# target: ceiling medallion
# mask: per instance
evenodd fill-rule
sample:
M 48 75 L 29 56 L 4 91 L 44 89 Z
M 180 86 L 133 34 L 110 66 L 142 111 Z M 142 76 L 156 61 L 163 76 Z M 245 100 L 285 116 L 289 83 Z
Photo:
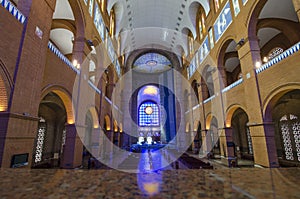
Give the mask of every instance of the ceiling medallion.
M 148 66 L 156 66 L 157 65 L 157 61 L 153 60 L 149 60 L 151 61 L 147 61 L 146 64 Z

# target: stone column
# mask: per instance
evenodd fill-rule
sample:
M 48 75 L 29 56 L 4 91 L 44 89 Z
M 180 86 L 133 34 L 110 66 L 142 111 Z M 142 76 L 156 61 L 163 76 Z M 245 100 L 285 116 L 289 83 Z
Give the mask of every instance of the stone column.
M 224 139 L 222 143 L 225 150 L 224 152 L 224 156 L 222 158 L 222 162 L 230 167 L 233 167 L 237 165 L 237 158 L 235 157 L 234 150 L 235 145 L 233 141 L 233 135 L 232 128 L 224 128 L 224 132 L 223 137 Z
M 274 151 L 275 143 L 274 136 L 274 132 L 271 132 L 269 126 L 264 120 L 263 116 L 262 105 L 257 77 L 255 66 L 257 62 L 261 62 L 260 49 L 258 45 L 258 41 L 256 37 L 252 38 L 248 38 L 243 46 L 238 50 L 241 66 L 242 73 L 244 78 L 244 85 L 247 109 L 247 113 L 249 117 L 249 121 L 248 126 L 249 126 L 252 139 L 254 155 L 254 163 L 261 166 L 268 167 L 272 167 L 277 165 L 276 161 L 277 157 L 276 149 Z M 272 134 L 273 133 L 273 136 L 269 136 Z

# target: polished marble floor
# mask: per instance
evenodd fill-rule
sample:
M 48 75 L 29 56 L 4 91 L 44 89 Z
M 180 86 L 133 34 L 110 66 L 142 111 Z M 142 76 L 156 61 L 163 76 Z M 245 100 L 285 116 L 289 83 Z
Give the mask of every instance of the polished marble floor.
M 217 168 L 206 170 L 202 169 L 194 170 L 185 169 L 179 170 L 160 170 L 155 172 L 135 173 L 130 173 L 113 170 L 78 170 L 34 169 L 30 170 L 26 169 L 4 169 L 0 170 L 0 198 L 5 198 L 9 199 L 14 198 L 48 198 L 52 199 L 63 198 L 104 198 L 108 199 L 151 198 L 189 198 L 193 199 L 200 198 L 272 198 L 300 198 L 300 185 L 299 180 L 300 172 L 300 168 L 283 168 L 273 169 L 251 168 Z

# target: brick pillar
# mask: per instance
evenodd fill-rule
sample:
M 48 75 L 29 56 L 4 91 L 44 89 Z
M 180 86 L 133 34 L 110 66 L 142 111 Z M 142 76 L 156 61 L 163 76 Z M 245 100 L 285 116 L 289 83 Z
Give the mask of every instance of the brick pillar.
M 66 128 L 66 142 L 64 146 L 62 158 L 61 163 L 61 167 L 67 169 L 75 168 L 80 166 L 82 164 L 82 160 L 83 146 L 82 142 L 80 138 L 77 134 L 76 128 L 75 124 L 67 124 L 65 128 Z
M 15 46 L 19 51 L 15 63 L 11 63 L 11 66 L 14 66 L 13 71 L 13 85 L 8 103 L 8 116 L 1 115 L 1 122 L 0 126 L 1 134 L 0 148 L 1 152 L 0 157 L 2 157 L 2 167 L 9 167 L 12 155 L 16 154 L 29 153 L 28 167 L 31 166 L 32 153 L 34 149 L 34 142 L 37 132 L 38 119 L 37 117 L 40 101 L 43 77 L 44 70 L 46 63 L 47 47 L 52 21 L 52 17 L 55 5 L 55 1 L 51 1 L 42 0 L 38 1 L 28 0 L 29 1 L 20 0 L 18 6 L 23 13 L 27 18 L 23 28 L 22 36 L 14 39 L 20 40 L 19 46 Z M 43 33 L 42 35 L 36 35 L 35 32 L 38 27 Z
M 268 167 L 277 167 L 279 166 L 276 148 L 275 137 L 275 131 L 274 127 L 272 123 L 264 123 L 262 124 L 253 124 L 249 126 L 252 140 L 254 157 L 254 163 L 260 165 Z
M 260 49 L 258 45 L 258 41 L 256 37 L 252 38 L 248 38 L 245 43 L 238 51 L 244 80 L 243 84 L 244 84 L 245 93 L 247 108 L 247 113 L 249 117 L 249 123 L 248 123 L 250 130 L 252 139 L 254 155 L 254 163 L 261 166 L 270 167 L 274 165 L 276 166 L 275 159 L 277 159 L 277 155 L 276 150 L 273 149 L 275 146 L 274 136 L 269 136 L 275 132 L 269 131 L 272 129 L 264 120 L 263 116 L 262 105 L 259 87 L 257 79 L 257 75 L 255 70 L 255 66 L 256 62 L 261 62 Z
M 210 141 L 208 140 L 209 138 L 209 136 L 207 136 L 208 132 L 207 130 L 202 130 L 201 135 L 202 133 L 202 147 L 201 147 L 202 149 L 199 154 L 200 156 L 207 157 L 207 154 L 212 150 L 208 149 L 212 147 L 208 147 L 211 145 L 207 143 Z M 202 155 L 201 153 L 202 151 Z
M 4 112 L 0 112 L 0 161 L 0 165 L 2 165 L 1 163 L 2 163 L 4 148 L 5 144 L 5 140 L 8 124 L 9 118 L 9 114 Z
M 235 146 L 233 140 L 232 128 L 224 128 L 224 132 L 223 137 L 224 139 L 222 143 L 225 150 L 224 152 L 224 156 L 222 158 L 222 162 L 227 165 L 231 167 L 237 165 L 237 160 L 234 153 L 234 148 Z

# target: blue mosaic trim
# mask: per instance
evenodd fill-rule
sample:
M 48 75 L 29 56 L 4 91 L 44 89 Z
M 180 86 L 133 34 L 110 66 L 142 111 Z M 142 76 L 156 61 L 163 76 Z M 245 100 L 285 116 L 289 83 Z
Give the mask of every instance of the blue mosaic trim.
M 0 4 L 8 11 L 20 22 L 23 24 L 25 23 L 26 17 L 16 8 L 14 4 L 7 0 L 0 0 Z
M 195 110 L 200 107 L 200 104 L 197 105 L 192 108 L 194 110 Z
M 272 66 L 283 60 L 292 55 L 300 50 L 300 42 L 296 44 L 282 53 L 265 64 L 260 67 L 261 68 L 256 69 L 256 73 L 258 74 L 262 72 Z
M 207 103 L 216 97 L 215 96 L 215 95 L 212 96 L 202 102 L 205 104 Z
M 239 85 L 243 82 L 243 78 L 242 78 L 237 81 L 228 86 L 222 90 L 222 93 L 224 93 Z
M 90 79 L 88 82 L 88 83 L 96 92 L 96 94 L 97 92 L 100 96 L 102 92 L 101 91 L 101 90 L 96 87 Z
M 78 69 L 74 66 L 73 65 L 58 49 L 49 41 L 48 43 L 48 47 L 50 50 L 51 51 L 60 59 L 66 64 L 73 70 L 78 74 L 80 73 Z
M 48 43 L 48 47 L 50 50 L 51 51 L 60 59 L 66 64 L 73 70 L 78 74 L 80 74 L 80 71 L 74 66 L 73 65 L 57 48 L 49 41 Z M 89 80 L 88 83 L 98 94 L 101 94 L 101 91 L 92 83 L 93 82 Z
M 105 100 L 110 104 L 112 105 L 112 101 L 107 97 L 105 95 Z

